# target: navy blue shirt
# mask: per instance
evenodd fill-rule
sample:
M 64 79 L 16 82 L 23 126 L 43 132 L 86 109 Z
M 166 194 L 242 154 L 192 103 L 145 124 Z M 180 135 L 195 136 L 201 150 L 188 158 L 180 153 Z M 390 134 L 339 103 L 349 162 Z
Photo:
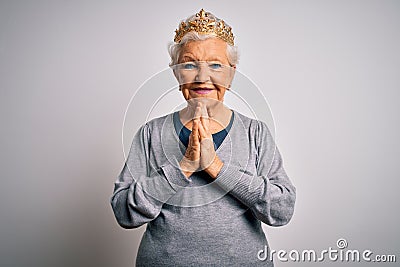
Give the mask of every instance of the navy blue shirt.
M 174 125 L 176 132 L 178 135 L 180 140 L 185 146 L 186 147 L 188 146 L 189 138 L 191 132 L 188 128 L 183 125 L 179 117 L 179 111 L 175 112 L 174 111 L 173 117 Z M 212 134 L 212 136 L 214 144 L 214 149 L 216 150 L 221 144 L 227 135 L 232 125 L 234 118 L 234 113 L 232 112 L 231 118 L 229 123 L 227 127 L 216 133 Z

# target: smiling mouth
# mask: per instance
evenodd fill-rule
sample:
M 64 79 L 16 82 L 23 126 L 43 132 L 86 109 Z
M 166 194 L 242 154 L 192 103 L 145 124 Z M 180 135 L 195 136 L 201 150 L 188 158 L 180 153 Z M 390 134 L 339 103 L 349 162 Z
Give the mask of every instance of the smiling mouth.
M 201 88 L 197 88 L 191 89 L 193 91 L 197 93 L 198 94 L 207 94 L 209 93 L 214 89 L 202 87 Z

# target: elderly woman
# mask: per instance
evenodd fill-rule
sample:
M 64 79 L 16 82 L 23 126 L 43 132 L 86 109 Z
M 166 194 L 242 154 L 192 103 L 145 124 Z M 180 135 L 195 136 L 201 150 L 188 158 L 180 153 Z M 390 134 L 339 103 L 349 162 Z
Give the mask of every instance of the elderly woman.
M 136 228 L 147 223 L 146 230 L 142 238 L 137 255 L 136 266 L 273 266 L 273 262 L 268 256 L 261 262 L 257 254 L 269 246 L 260 222 L 273 226 L 281 226 L 287 224 L 293 215 L 296 191 L 284 170 L 281 156 L 265 123 L 245 116 L 223 105 L 225 92 L 230 89 L 238 58 L 231 28 L 223 21 L 203 10 L 182 22 L 176 32 L 175 43 L 170 46 L 171 66 L 187 105 L 184 109 L 150 121 L 141 127 L 134 137 L 126 162 L 115 184 L 111 205 L 119 225 L 125 228 Z

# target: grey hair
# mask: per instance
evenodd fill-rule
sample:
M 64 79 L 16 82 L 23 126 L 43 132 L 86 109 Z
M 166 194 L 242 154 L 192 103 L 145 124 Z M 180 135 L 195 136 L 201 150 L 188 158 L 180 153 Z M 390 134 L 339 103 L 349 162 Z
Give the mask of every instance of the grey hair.
M 205 40 L 211 38 L 218 38 L 217 36 L 210 34 L 200 34 L 194 31 L 186 33 L 179 43 L 170 42 L 168 46 L 168 51 L 171 58 L 170 66 L 177 64 L 179 60 L 180 54 L 184 45 L 190 41 L 200 41 Z M 227 43 L 227 50 L 226 52 L 230 65 L 234 65 L 238 64 L 239 58 L 239 52 L 237 46 L 233 46 Z M 216 21 L 221 20 L 211 13 L 207 12 L 209 18 L 215 19 Z M 195 19 L 196 15 L 193 15 L 189 17 L 183 22 L 187 23 L 192 20 Z M 225 21 L 225 25 L 229 27 L 229 26 Z

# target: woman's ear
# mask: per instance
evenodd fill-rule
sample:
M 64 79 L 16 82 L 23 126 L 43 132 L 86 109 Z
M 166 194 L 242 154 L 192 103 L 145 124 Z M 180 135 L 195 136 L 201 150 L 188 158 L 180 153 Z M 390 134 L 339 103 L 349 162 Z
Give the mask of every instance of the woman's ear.
M 236 70 L 236 65 L 231 65 L 230 73 L 229 82 L 229 86 L 226 88 L 229 90 L 231 86 L 232 81 L 234 77 Z

